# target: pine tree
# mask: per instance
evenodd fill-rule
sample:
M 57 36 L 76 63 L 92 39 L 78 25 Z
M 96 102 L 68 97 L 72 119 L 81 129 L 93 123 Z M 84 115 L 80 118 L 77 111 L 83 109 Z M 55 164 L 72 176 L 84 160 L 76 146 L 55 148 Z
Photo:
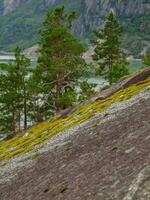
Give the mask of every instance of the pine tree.
M 40 48 L 37 68 L 34 74 L 35 79 L 37 79 L 37 85 L 40 91 L 38 91 L 42 94 L 42 98 L 43 108 L 45 105 L 45 110 L 50 110 L 50 112 L 55 110 L 58 112 L 63 109 L 71 105 L 75 99 L 75 88 L 77 84 L 79 78 L 83 72 L 83 68 L 85 64 L 82 58 L 82 53 L 84 52 L 84 48 L 82 44 L 74 37 L 70 31 L 72 24 L 76 14 L 73 12 L 67 16 L 64 6 L 62 6 L 48 12 L 42 28 L 40 32 L 41 38 L 39 44 Z
M 15 50 L 15 56 L 14 69 L 16 69 L 16 73 L 18 77 L 18 84 L 19 82 L 18 89 L 19 93 L 20 91 L 21 98 L 21 102 L 20 102 L 22 110 L 23 110 L 24 120 L 24 128 L 26 131 L 27 127 L 27 105 L 28 97 L 28 93 L 27 88 L 28 90 L 28 84 L 29 74 L 31 70 L 30 67 L 30 59 L 26 58 L 21 52 L 21 51 L 20 47 L 17 46 Z
M 15 132 L 15 114 L 17 110 L 18 105 L 16 105 L 16 99 L 20 98 L 18 94 L 16 92 L 16 86 L 14 76 L 12 76 L 13 70 L 12 65 L 10 64 L 4 64 L 6 65 L 1 65 L 1 69 L 0 67 L 1 72 L 0 77 L 0 125 L 1 123 L 0 127 L 1 133 L 5 133 L 8 131 Z
M 27 102 L 28 98 L 27 85 L 29 72 L 30 60 L 23 55 L 22 56 L 21 51 L 19 47 L 16 47 L 15 54 L 15 61 L 8 64 L 1 64 L 0 85 L 0 112 L 1 132 L 7 133 L 5 132 L 9 131 L 15 133 L 16 129 L 20 129 L 21 127 L 21 122 L 24 118 L 24 129 L 28 128 L 27 127 Z M 24 117 L 22 117 L 23 114 Z
M 96 36 L 96 41 L 93 43 L 96 45 L 95 50 L 93 57 L 93 60 L 97 62 L 99 66 L 98 73 L 103 76 L 108 80 L 110 84 L 117 81 L 118 80 L 123 76 L 128 74 L 128 70 L 126 66 L 127 65 L 126 58 L 125 54 L 121 48 L 120 35 L 122 33 L 123 29 L 122 27 L 117 20 L 113 11 L 111 11 L 108 15 L 104 24 L 104 28 L 100 30 L 95 32 Z

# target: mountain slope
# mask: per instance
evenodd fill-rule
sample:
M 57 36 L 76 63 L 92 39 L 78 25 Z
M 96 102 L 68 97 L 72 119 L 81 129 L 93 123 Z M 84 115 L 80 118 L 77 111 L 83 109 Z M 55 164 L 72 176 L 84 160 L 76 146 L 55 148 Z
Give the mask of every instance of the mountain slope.
M 89 100 L 89 102 L 74 109 L 68 114 L 64 113 L 33 127 L 24 135 L 19 135 L 12 139 L 0 143 L 0 200 L 27 200 L 31 199 L 42 200 L 57 199 L 66 200 L 80 200 L 84 199 L 89 200 L 132 200 L 139 199 L 146 200 L 150 198 L 149 183 L 150 185 L 150 151 L 149 153 L 150 145 L 150 125 L 150 68 L 148 68 L 138 74 L 119 83 L 115 87 L 103 92 L 97 97 Z
M 150 110 L 150 99 L 139 98 L 139 101 L 127 108 L 119 111 L 115 116 L 111 115 L 107 118 L 105 122 L 92 128 L 83 127 L 79 130 L 74 132 L 72 136 L 62 139 L 62 144 L 53 145 L 50 150 L 37 158 L 32 164 L 28 165 L 28 169 L 25 168 L 21 171 L 17 172 L 16 178 L 13 178 L 10 183 L 4 183 L 0 184 L 1 194 L 1 200 L 9 199 L 10 200 L 51 200 L 49 199 L 58 200 L 58 199 L 65 200 L 100 200 L 98 199 L 107 200 L 146 200 L 150 199 L 149 185 L 150 169 L 149 151 L 150 147 L 149 134 L 150 129 L 146 123 L 150 123 L 150 118 L 148 117 Z
M 101 26 L 108 11 L 113 8 L 116 12 L 118 17 L 123 23 L 126 33 L 124 37 L 124 46 L 126 47 L 130 46 L 131 51 L 138 52 L 142 51 L 143 47 L 147 45 L 150 40 L 150 33 L 149 29 L 150 23 L 150 4 L 149 0 L 137 0 L 133 1 L 127 0 L 126 1 L 122 0 L 104 0 L 106 1 L 100 0 L 75 0 L 77 1 L 69 0 L 26 0 L 10 0 L 12 1 L 4 0 L 0 0 L 0 11 L 1 15 L 0 20 L 0 48 L 8 48 L 12 49 L 17 42 L 25 47 L 31 46 L 36 42 L 38 34 L 38 30 L 44 15 L 47 10 L 55 6 L 64 4 L 68 10 L 76 10 L 78 14 L 78 17 L 75 23 L 73 30 L 76 35 L 81 38 L 86 38 L 90 36 L 93 29 Z

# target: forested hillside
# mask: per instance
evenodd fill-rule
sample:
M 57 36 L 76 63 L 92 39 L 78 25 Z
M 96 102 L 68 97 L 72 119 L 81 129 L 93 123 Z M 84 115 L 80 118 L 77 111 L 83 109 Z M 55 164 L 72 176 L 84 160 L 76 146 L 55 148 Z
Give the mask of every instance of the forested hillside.
M 129 50 L 131 54 L 138 55 L 136 54 L 150 47 L 150 23 L 149 25 L 150 18 L 150 0 L 120 0 L 122 1 L 114 0 L 97 0 L 99 1 L 93 0 L 75 0 L 77 1 L 69 0 L 16 0 L 0 0 L 0 49 L 7 50 L 12 50 L 16 44 L 19 44 L 25 48 L 31 46 L 36 43 L 38 36 L 38 31 L 44 16 L 45 11 L 59 4 L 64 4 L 68 10 L 76 10 L 78 15 L 75 23 L 73 28 L 73 32 L 80 38 L 85 40 L 91 38 L 92 30 L 102 25 L 106 14 L 109 10 L 113 8 L 116 12 L 120 20 L 123 24 L 124 28 L 123 41 L 123 46 Z

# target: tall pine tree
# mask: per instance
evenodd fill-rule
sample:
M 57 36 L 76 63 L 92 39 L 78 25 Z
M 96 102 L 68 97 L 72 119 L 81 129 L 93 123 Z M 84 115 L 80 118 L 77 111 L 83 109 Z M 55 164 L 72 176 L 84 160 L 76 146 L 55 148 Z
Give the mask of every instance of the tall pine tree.
M 70 106 L 75 99 L 76 94 L 75 90 L 79 77 L 82 75 L 85 63 L 82 57 L 82 53 L 84 52 L 84 48 L 82 44 L 74 37 L 70 31 L 72 24 L 76 14 L 73 11 L 70 15 L 66 14 L 64 6 L 62 6 L 48 12 L 45 21 L 43 22 L 43 26 L 40 32 L 41 38 L 39 44 L 40 48 L 37 68 L 34 74 L 35 79 L 37 79 L 37 84 L 38 88 L 41 88 L 41 94 L 43 94 L 41 97 L 44 110 L 47 110 L 59 112 L 60 110 Z
M 27 103 L 29 94 L 28 93 L 28 82 L 31 70 L 30 67 L 30 59 L 26 57 L 21 52 L 21 51 L 20 47 L 17 46 L 15 50 L 15 57 L 14 68 L 18 77 L 18 90 L 20 93 L 21 97 L 20 106 L 22 110 L 24 118 L 24 128 L 26 131 L 27 127 Z
M 110 84 L 117 81 L 118 80 L 123 76 L 128 74 L 127 64 L 126 60 L 126 56 L 124 52 L 121 48 L 120 35 L 122 33 L 123 29 L 122 27 L 117 20 L 115 15 L 113 11 L 111 11 L 108 15 L 104 24 L 104 28 L 99 31 L 95 31 L 96 37 L 96 39 L 94 43 L 96 45 L 95 50 L 93 57 L 93 60 L 97 62 L 99 66 L 98 73 L 103 76 L 108 80 Z

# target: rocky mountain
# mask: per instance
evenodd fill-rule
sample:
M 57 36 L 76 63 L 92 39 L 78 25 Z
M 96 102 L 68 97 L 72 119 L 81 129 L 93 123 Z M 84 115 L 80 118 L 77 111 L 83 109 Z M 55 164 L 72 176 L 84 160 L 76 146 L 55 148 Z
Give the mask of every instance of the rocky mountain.
M 37 39 L 38 35 L 38 30 L 46 10 L 62 4 L 66 6 L 68 10 L 77 10 L 78 17 L 74 25 L 73 32 L 79 37 L 83 39 L 90 37 L 93 29 L 101 27 L 104 21 L 106 14 L 112 9 L 116 12 L 117 16 L 122 23 L 124 27 L 125 33 L 123 37 L 123 41 L 124 47 L 129 48 L 130 44 L 130 51 L 136 54 L 142 51 L 144 47 L 150 47 L 150 37 L 150 0 L 112 0 L 75 0 L 77 1 L 69 0 L 16 0 L 1 0 L 0 3 L 0 48 L 7 48 L 12 49 L 16 43 L 23 45 L 23 47 L 28 47 L 35 43 Z
M 126 200 L 150 200 L 150 110 L 150 66 L 142 71 L 103 91 L 82 105 L 64 111 L 53 118 L 30 128 L 26 133 L 17 134 L 14 138 L 0 142 L 0 199 L 3 200 L 62 200 Z
M 2 15 L 6 15 L 7 13 L 11 12 L 18 6 L 20 6 L 18 5 L 22 2 L 19 0 L 3 0 L 5 1 L 0 1 L 2 2 L 1 5 L 1 13 Z

